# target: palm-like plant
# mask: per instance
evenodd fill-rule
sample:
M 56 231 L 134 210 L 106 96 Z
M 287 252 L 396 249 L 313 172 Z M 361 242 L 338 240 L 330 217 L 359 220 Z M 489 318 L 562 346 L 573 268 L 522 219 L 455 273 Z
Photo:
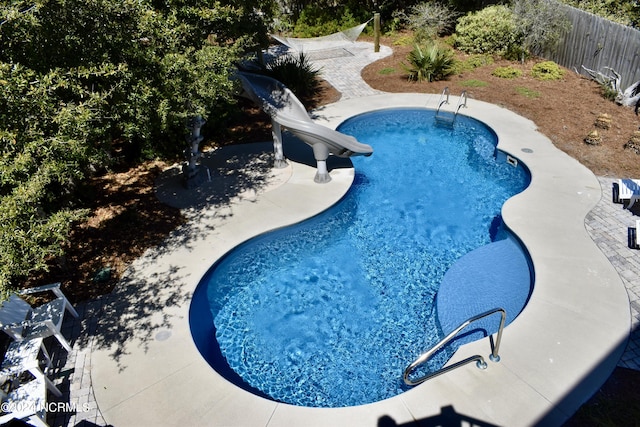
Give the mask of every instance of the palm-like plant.
M 314 66 L 306 55 L 301 52 L 298 56 L 282 55 L 266 65 L 266 74 L 271 77 L 283 83 L 294 93 L 300 98 L 306 101 L 314 97 L 321 89 L 319 77 L 320 69 Z
M 442 47 L 435 43 L 430 43 L 424 46 L 415 45 L 413 50 L 409 54 L 407 58 L 409 65 L 403 64 L 404 68 L 408 73 L 409 80 L 421 82 L 426 80 L 430 82 L 444 79 L 452 73 L 454 60 L 453 53 L 450 48 Z

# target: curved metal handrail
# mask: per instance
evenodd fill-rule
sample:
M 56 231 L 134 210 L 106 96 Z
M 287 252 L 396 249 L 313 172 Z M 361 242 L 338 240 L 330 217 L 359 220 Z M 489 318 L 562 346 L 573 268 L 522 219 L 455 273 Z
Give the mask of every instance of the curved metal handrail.
M 465 107 L 463 108 L 467 108 L 467 94 L 466 90 L 462 92 L 459 98 L 455 113 L 455 115 L 457 115 L 460 108 Z
M 449 87 L 445 87 L 442 92 L 439 100 L 438 107 L 436 112 L 436 116 L 437 116 L 443 104 L 448 104 L 449 102 L 449 96 L 450 92 Z
M 444 120 L 448 121 L 452 125 L 454 124 L 458 114 L 460 108 L 467 108 L 467 101 L 468 99 L 466 90 L 462 92 L 460 96 L 455 110 L 454 110 L 452 118 L 440 118 L 439 114 L 442 106 L 449 103 L 449 88 L 445 87 L 441 95 L 435 116 L 436 120 Z
M 476 355 L 470 357 L 434 372 L 423 376 L 413 381 L 409 376 L 413 370 L 428 360 L 439 350 L 452 340 L 459 332 L 470 324 L 483 318 L 501 311 L 501 318 L 496 340 L 493 346 L 492 352 L 489 357 L 492 361 L 497 362 L 501 359 L 498 354 L 506 317 L 506 311 L 502 308 L 496 308 L 470 318 L 464 322 L 429 350 L 424 353 L 407 366 L 404 372 L 403 379 L 406 384 L 412 386 L 417 385 L 427 380 L 445 373 L 475 360 L 478 368 L 486 370 L 487 364 L 482 356 Z

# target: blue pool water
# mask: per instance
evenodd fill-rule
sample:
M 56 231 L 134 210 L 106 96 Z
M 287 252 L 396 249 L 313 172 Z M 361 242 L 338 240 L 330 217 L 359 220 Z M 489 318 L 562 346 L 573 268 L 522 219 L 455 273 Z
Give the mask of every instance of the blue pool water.
M 512 321 L 525 304 L 532 284 L 528 260 L 518 241 L 504 227 L 499 213 L 504 202 L 529 184 L 529 173 L 520 165 L 515 167 L 496 151 L 496 136 L 487 126 L 471 118 L 459 115 L 453 128 L 437 125 L 431 109 L 396 109 L 365 114 L 346 121 L 338 130 L 374 147 L 373 156 L 353 158 L 356 174 L 354 184 L 343 200 L 329 210 L 305 222 L 254 238 L 230 252 L 207 272 L 194 294 L 190 318 L 195 343 L 208 362 L 227 379 L 262 396 L 296 405 L 327 407 L 350 406 L 378 401 L 406 391 L 401 377 L 406 366 L 468 316 L 466 311 L 507 305 L 508 321 Z M 452 345 L 432 360 L 422 373 L 441 367 L 456 349 Z

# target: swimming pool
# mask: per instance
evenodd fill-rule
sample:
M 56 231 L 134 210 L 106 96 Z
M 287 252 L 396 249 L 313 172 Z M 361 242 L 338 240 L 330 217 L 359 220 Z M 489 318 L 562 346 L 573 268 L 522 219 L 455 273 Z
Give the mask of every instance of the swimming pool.
M 493 242 L 513 242 L 500 248 L 520 259 L 526 258 L 516 241 L 502 226 L 499 210 L 506 199 L 523 190 L 530 180 L 527 171 L 513 159 L 496 153 L 496 138 L 491 130 L 476 120 L 459 115 L 454 128 L 437 126 L 432 110 L 406 109 L 371 113 L 348 120 L 339 129 L 374 147 L 374 157 L 353 159 L 357 174 L 351 190 L 338 205 L 309 221 L 255 238 L 229 253 L 208 272 L 195 292 L 191 310 L 192 332 L 198 348 L 217 371 L 239 385 L 272 399 L 305 406 L 349 406 L 385 399 L 406 390 L 400 375 L 409 362 L 444 335 L 436 309 L 436 297 L 448 271 L 455 271 L 456 284 L 469 270 L 452 268 L 459 260 L 474 258 L 471 269 L 478 268 L 477 249 L 491 246 Z M 516 304 L 521 307 L 508 310 L 510 322 L 519 312 L 529 291 L 530 277 Z M 437 357 L 429 369 L 436 369 L 448 359 L 453 348 Z M 491 275 L 490 281 L 501 282 Z

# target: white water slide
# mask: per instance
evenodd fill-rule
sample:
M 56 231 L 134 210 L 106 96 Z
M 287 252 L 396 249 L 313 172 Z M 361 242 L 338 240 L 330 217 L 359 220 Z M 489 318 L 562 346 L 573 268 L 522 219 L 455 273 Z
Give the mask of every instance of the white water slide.
M 286 161 L 283 156 L 281 126 L 285 128 L 313 148 L 314 156 L 317 163 L 317 170 L 314 181 L 318 183 L 330 182 L 331 178 L 327 169 L 326 160 L 330 154 L 340 157 L 348 157 L 356 155 L 370 156 L 373 151 L 371 146 L 361 143 L 355 138 L 314 122 L 310 117 L 305 107 L 293 93 L 281 82 L 266 76 L 251 73 L 239 72 L 237 75 L 241 82 L 248 98 L 255 102 L 271 117 L 275 156 L 275 167 L 286 167 Z

